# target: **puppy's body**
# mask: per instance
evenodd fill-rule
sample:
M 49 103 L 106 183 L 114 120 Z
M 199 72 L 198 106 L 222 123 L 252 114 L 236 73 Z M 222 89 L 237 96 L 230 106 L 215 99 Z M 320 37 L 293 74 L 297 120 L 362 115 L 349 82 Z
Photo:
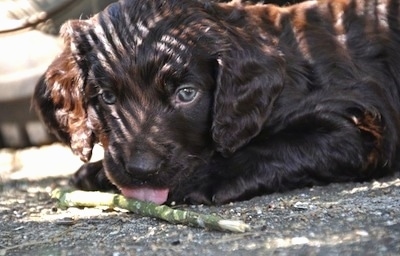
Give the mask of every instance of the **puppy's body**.
M 384 176 L 396 170 L 399 159 L 400 103 L 399 93 L 400 85 L 400 0 L 381 1 L 355 0 L 310 1 L 284 8 L 271 5 L 204 4 L 189 0 L 135 0 L 115 3 L 89 20 L 71 21 L 63 27 L 65 50 L 50 67 L 35 93 L 34 102 L 45 123 L 84 160 L 88 160 L 94 143 L 101 142 L 105 149 L 104 163 L 86 164 L 75 176 L 74 183 L 86 189 L 106 189 L 116 186 L 124 195 L 157 202 L 224 203 L 267 193 L 332 182 L 361 181 Z

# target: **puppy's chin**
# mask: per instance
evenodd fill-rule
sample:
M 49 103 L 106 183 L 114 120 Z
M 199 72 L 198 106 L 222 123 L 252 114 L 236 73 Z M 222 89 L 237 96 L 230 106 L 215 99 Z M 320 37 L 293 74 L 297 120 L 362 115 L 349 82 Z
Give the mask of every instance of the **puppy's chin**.
M 168 197 L 169 191 L 169 189 L 165 188 L 160 188 L 142 187 L 139 187 L 135 188 L 120 188 L 121 193 L 126 197 L 135 199 L 143 201 L 152 202 L 156 204 L 162 204 L 166 202 Z

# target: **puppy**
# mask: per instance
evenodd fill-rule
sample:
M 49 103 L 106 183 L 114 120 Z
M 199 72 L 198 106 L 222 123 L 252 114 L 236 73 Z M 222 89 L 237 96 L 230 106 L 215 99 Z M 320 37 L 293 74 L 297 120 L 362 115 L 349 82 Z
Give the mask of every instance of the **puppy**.
M 400 0 L 332 0 L 308 1 L 290 6 L 201 3 L 194 0 L 128 0 L 115 3 L 89 20 L 70 20 L 61 28 L 65 44 L 63 52 L 51 65 L 34 92 L 34 105 L 45 124 L 84 161 L 89 161 L 93 144 L 99 143 L 105 148 L 104 161 L 84 164 L 71 181 L 79 188 L 93 190 L 117 189 L 125 196 L 159 203 L 219 204 L 246 199 L 263 194 L 334 182 L 363 181 L 381 177 L 398 170 L 400 118 Z

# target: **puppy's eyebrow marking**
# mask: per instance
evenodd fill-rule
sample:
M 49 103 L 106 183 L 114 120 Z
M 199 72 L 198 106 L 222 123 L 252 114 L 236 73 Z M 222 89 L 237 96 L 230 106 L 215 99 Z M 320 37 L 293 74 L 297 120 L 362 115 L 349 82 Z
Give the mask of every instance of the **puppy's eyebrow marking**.
M 114 61 L 116 60 L 115 55 L 113 58 L 113 54 L 107 54 L 107 56 L 104 54 L 106 53 L 110 50 L 109 47 L 110 48 L 107 43 L 105 45 L 104 42 L 101 46 L 94 41 L 96 41 L 93 37 L 98 35 L 98 33 L 95 29 L 99 30 L 97 27 L 93 30 L 92 31 L 96 34 L 90 33 L 86 34 L 85 38 L 89 43 L 92 47 L 94 49 L 95 49 L 97 59 L 100 61 L 102 67 L 108 72 L 112 72 L 112 69 L 110 65 L 110 56 Z M 107 48 L 105 49 L 104 47 L 108 47 L 108 49 Z
M 173 68 L 171 64 L 169 63 L 165 63 L 167 64 L 164 64 L 160 70 L 162 72 L 167 72 Z
M 114 50 L 116 50 L 123 54 L 126 53 L 126 50 L 121 40 L 121 36 L 122 34 L 117 32 L 114 26 L 114 24 L 108 15 L 106 15 L 106 16 L 103 23 L 106 27 L 107 31 L 105 31 L 103 26 L 101 26 L 104 32 L 109 32 L 111 36 L 111 40 L 116 49 Z
M 115 29 L 112 21 L 108 15 L 100 15 L 98 24 L 93 28 L 94 35 L 95 34 L 101 43 L 95 44 L 93 46 L 97 51 L 96 55 L 99 60 L 101 60 L 102 65 L 108 72 L 112 72 L 111 63 L 118 63 L 121 57 L 127 54 L 127 51 L 124 46 L 119 35 Z
M 149 29 L 140 21 L 134 26 L 133 36 L 134 34 L 134 39 L 136 43 L 136 47 L 140 46 L 142 43 L 144 38 L 147 37 L 148 33 L 149 33 Z
M 183 67 L 187 67 L 188 63 L 181 57 L 185 55 L 184 53 L 188 53 L 187 42 L 176 37 L 168 34 L 161 36 L 160 40 L 153 43 L 153 49 L 157 52 L 166 54 L 170 56 L 170 61 L 164 64 L 159 71 L 166 72 L 170 71 L 173 67 L 173 63 L 179 65 L 183 65 Z
M 178 48 L 179 50 L 183 51 L 187 50 L 187 48 L 183 43 L 178 41 L 175 37 L 168 35 L 163 35 L 161 38 L 160 42 L 166 44 L 167 46 L 167 44 L 174 48 Z
M 126 11 L 125 13 L 124 11 L 124 17 L 126 25 L 128 29 L 129 34 L 133 37 L 133 42 L 136 46 L 140 46 L 142 43 L 142 37 L 147 36 L 145 35 L 139 35 L 137 32 L 141 30 L 138 27 L 139 22 L 135 25 L 131 24 L 131 18 Z
M 162 17 L 156 12 L 152 12 L 151 15 L 144 20 L 139 17 L 133 24 L 132 19 L 136 20 L 135 19 L 130 12 L 126 11 L 125 10 L 123 14 L 125 22 L 125 23 L 128 28 L 129 33 L 133 38 L 134 47 L 138 47 L 142 45 L 144 40 L 148 35 L 149 34 L 151 29 L 155 27 L 162 19 L 164 17 Z M 149 13 L 147 12 L 152 11 L 152 7 L 149 7 L 146 3 L 146 5 L 141 6 L 140 11 L 144 13 Z
M 188 48 L 182 43 L 179 43 L 179 41 L 173 37 L 168 35 L 163 35 L 160 40 L 161 41 L 155 42 L 154 49 L 157 51 L 168 54 L 173 54 L 174 61 L 178 64 L 182 64 L 183 62 L 182 57 L 181 59 L 181 54 L 174 54 L 178 51 L 184 51 Z

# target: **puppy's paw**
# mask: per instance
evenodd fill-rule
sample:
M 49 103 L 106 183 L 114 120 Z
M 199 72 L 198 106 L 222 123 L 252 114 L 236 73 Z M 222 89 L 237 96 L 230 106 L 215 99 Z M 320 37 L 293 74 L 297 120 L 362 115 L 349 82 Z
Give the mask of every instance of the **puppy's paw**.
M 188 204 L 192 204 L 196 205 L 201 204 L 210 205 L 212 204 L 212 200 L 211 196 L 205 193 L 199 191 L 196 191 L 192 192 L 184 197 L 183 201 Z
M 225 180 L 213 188 L 212 203 L 218 205 L 248 199 L 256 195 L 249 187 L 243 186 L 243 182 L 240 177 L 237 179 L 229 180 Z
M 235 186 L 235 183 L 225 182 L 217 183 L 214 182 L 207 185 L 204 185 L 194 190 L 187 194 L 184 198 L 184 202 L 188 204 L 198 204 L 215 205 L 219 205 L 229 203 L 238 200 L 245 192 L 244 190 Z
M 69 180 L 70 185 L 82 190 L 86 190 L 93 191 L 97 190 L 102 191 L 106 191 L 113 190 L 117 191 L 117 189 L 109 180 L 106 176 L 103 168 L 102 161 L 97 161 L 99 162 L 87 163 L 81 166 Z

